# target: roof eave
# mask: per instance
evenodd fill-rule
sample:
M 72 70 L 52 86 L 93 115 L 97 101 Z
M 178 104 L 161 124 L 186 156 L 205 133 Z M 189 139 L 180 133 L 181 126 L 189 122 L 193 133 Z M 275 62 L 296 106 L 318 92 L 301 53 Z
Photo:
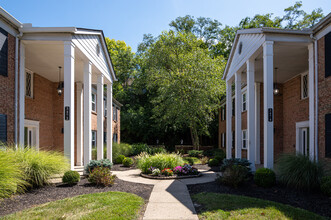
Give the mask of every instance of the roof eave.
M 7 20 L 10 24 L 18 29 L 22 27 L 22 23 L 20 22 L 10 14 L 4 9 L 0 6 L 0 15 Z

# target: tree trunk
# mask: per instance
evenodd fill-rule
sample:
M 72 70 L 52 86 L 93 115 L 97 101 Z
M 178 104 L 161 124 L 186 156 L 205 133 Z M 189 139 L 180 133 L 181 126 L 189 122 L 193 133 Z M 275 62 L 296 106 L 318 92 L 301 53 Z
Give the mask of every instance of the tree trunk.
M 199 137 L 196 129 L 195 126 L 190 126 L 191 139 L 192 141 L 193 147 L 195 150 L 199 150 Z

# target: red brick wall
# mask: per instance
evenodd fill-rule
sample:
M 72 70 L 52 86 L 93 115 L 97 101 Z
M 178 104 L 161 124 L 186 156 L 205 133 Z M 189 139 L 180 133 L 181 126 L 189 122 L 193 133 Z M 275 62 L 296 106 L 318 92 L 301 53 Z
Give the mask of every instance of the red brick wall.
M 4 114 L 7 115 L 7 142 L 10 143 L 14 143 L 15 127 L 15 37 L 9 34 L 8 35 L 8 76 L 4 76 L 0 75 L 0 114 Z
M 331 97 L 330 99 L 331 91 L 331 77 L 325 78 L 325 40 L 323 36 L 322 38 L 318 40 L 318 140 L 319 158 L 327 159 L 325 157 L 325 115 L 331 113 Z M 331 159 L 327 158 L 328 161 L 331 161 Z

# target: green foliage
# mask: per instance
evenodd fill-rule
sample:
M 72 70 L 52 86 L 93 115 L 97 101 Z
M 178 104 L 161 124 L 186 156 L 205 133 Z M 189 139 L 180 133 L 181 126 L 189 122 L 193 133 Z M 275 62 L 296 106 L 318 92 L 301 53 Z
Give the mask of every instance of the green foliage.
M 124 159 L 127 158 L 123 155 L 118 155 L 115 159 L 115 163 L 118 164 L 122 164 Z
M 148 145 L 144 144 L 135 144 L 132 146 L 133 154 L 134 155 L 138 155 L 142 153 L 143 152 L 150 153 L 150 147 L 149 149 Z
M 166 149 L 165 149 L 162 147 L 152 147 L 151 150 L 150 154 L 151 152 L 151 154 L 162 153 L 166 153 L 167 152 Z
M 270 169 L 266 168 L 261 168 L 257 170 L 256 171 L 254 175 L 254 181 L 256 184 L 257 185 L 263 187 L 270 187 L 274 185 L 275 185 L 276 180 L 276 176 L 274 171 Z
M 250 164 L 251 164 L 247 159 L 241 158 L 232 158 L 230 159 L 225 159 L 224 158 L 223 163 L 221 167 L 221 171 L 224 172 L 228 167 L 232 167 L 234 165 L 240 165 L 246 167 L 250 172 Z
M 202 163 L 201 162 L 199 158 L 195 157 L 183 157 L 184 162 L 191 165 L 198 164 Z
M 127 157 L 125 158 L 124 158 L 123 162 L 122 162 L 125 167 L 129 167 L 133 165 L 134 162 L 132 158 Z
M 4 149 L 0 149 L 0 199 L 11 195 L 18 192 L 19 193 L 24 191 L 27 186 L 29 186 L 28 182 L 26 180 L 25 174 L 21 168 L 19 162 L 18 164 L 14 156 L 13 151 Z
M 166 154 L 162 153 L 160 154 L 150 155 L 146 153 L 142 153 L 136 157 L 136 159 L 137 167 L 144 173 L 148 173 L 148 169 L 151 167 L 157 168 L 161 170 L 168 168 L 172 169 L 177 166 L 184 164 L 184 162 L 180 155 L 172 153 L 173 154 Z
M 321 190 L 325 195 L 330 196 L 331 196 L 331 176 L 324 176 L 323 178 L 322 176 L 321 182 L 321 186 L 320 184 Z
M 133 155 L 133 149 L 132 145 L 124 143 L 120 143 L 120 144 L 113 142 L 112 154 L 113 158 L 115 158 L 119 155 L 124 155 L 126 157 Z
M 321 164 L 310 160 L 309 157 L 303 155 L 299 155 L 285 154 L 280 157 L 277 162 L 276 170 L 279 182 L 283 184 L 288 187 L 294 188 L 300 190 L 309 191 L 314 189 L 319 188 L 321 178 L 323 175 L 323 168 Z
M 209 159 L 208 157 L 204 157 L 200 159 L 201 164 L 204 165 L 208 163 Z
M 88 173 L 92 172 L 96 167 L 105 167 L 111 169 L 112 165 L 113 165 L 110 161 L 109 159 L 103 159 L 101 160 L 92 160 L 86 165 L 85 170 Z
M 188 151 L 189 156 L 192 157 L 201 157 L 203 155 L 203 151 L 201 150 L 192 150 Z
M 215 159 L 211 159 L 208 161 L 208 165 L 211 167 L 214 167 L 219 165 L 220 163 L 220 161 L 218 159 L 214 158 Z
M 80 180 L 80 175 L 77 171 L 73 171 L 69 170 L 71 171 L 66 171 L 63 176 L 62 178 L 62 182 L 69 185 L 73 185 L 77 184 Z
M 111 174 L 110 168 L 101 166 L 93 169 L 88 178 L 88 180 L 90 183 L 95 184 L 99 186 L 106 186 L 113 185 L 115 180 L 116 176 Z
M 15 150 L 8 150 L 12 152 L 10 152 L 16 160 L 17 163 L 19 164 L 25 175 L 26 181 L 30 183 L 32 187 L 38 187 L 43 186 L 48 184 L 51 177 L 58 174 L 62 174 L 69 169 L 69 164 L 67 159 L 62 153 L 51 151 L 41 151 L 43 150 L 38 151 L 33 148 L 27 148 L 23 149 L 19 148 Z
M 238 165 L 233 165 L 231 166 L 226 168 L 220 180 L 221 180 L 221 182 L 232 187 L 237 187 L 243 183 L 247 180 L 248 180 L 249 170 L 246 166 Z

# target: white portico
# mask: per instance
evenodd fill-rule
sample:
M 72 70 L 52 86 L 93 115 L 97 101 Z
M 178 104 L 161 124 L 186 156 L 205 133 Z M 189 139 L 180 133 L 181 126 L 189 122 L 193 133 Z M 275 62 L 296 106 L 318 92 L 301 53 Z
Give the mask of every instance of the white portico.
M 20 45 L 20 68 L 19 119 L 34 119 L 42 126 L 49 128 L 46 132 L 43 128 L 38 134 L 27 133 L 24 120 L 19 120 L 19 145 L 25 146 L 28 138 L 38 136 L 38 144 L 45 148 L 63 151 L 65 156 L 69 158 L 72 170 L 76 166 L 86 165 L 91 159 L 91 148 L 92 142 L 91 137 L 92 84 L 97 84 L 97 110 L 98 108 L 97 123 L 98 132 L 97 159 L 103 159 L 104 127 L 104 117 L 106 117 L 107 131 L 112 133 L 112 109 L 107 110 L 107 115 L 104 115 L 104 90 L 107 89 L 107 106 L 112 107 L 112 84 L 116 79 L 111 61 L 102 31 L 70 27 L 60 28 L 34 27 L 25 24 L 21 30 L 22 34 Z M 107 135 L 107 158 L 111 160 L 112 144 L 112 135 Z M 33 81 L 33 85 L 27 78 L 26 71 L 34 75 L 29 75 Z M 31 93 L 31 97 L 27 97 L 27 88 Z M 58 95 L 59 88 L 63 94 Z M 40 100 L 46 103 L 35 103 Z M 39 109 L 32 108 L 39 105 Z
M 255 170 L 255 164 L 263 163 L 265 168 L 274 168 L 275 156 L 283 152 L 299 151 L 303 143 L 312 160 L 316 157 L 314 125 L 314 78 L 313 41 L 310 36 L 311 30 L 304 31 L 288 30 L 265 28 L 238 30 L 223 77 L 226 81 L 226 154 L 227 158 L 241 158 L 244 151 L 252 165 L 252 169 Z M 309 131 L 305 133 L 307 143 L 298 140 L 294 146 L 288 144 L 286 133 L 288 129 L 293 130 L 294 134 L 301 138 L 299 130 L 295 128 L 295 124 L 301 121 L 292 121 L 290 115 L 294 113 L 290 107 L 291 103 L 286 105 L 294 94 L 291 90 L 297 92 L 297 86 L 291 80 L 301 76 L 307 76 L 301 88 L 307 95 L 299 100 L 300 104 L 309 103 L 309 111 L 307 108 L 307 122 L 303 123 Z M 296 120 L 306 120 L 304 115 Z M 243 115 L 247 118 L 247 123 L 242 120 Z M 232 115 L 236 119 L 232 124 Z

